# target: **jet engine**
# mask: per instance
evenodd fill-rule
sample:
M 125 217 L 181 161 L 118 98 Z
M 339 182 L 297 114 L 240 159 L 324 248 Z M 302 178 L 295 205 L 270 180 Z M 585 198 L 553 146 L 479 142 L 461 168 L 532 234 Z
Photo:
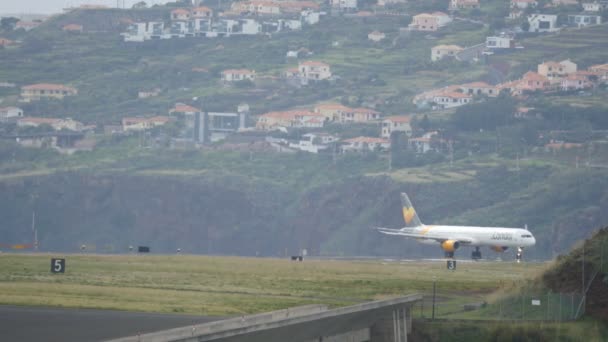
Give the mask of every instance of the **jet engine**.
M 509 247 L 507 246 L 492 246 L 491 249 L 498 253 L 501 253 L 506 251 Z
M 450 240 L 445 240 L 447 241 L 443 241 L 441 244 L 442 249 L 446 252 L 454 252 L 455 250 L 459 248 L 460 244 L 458 241 Z

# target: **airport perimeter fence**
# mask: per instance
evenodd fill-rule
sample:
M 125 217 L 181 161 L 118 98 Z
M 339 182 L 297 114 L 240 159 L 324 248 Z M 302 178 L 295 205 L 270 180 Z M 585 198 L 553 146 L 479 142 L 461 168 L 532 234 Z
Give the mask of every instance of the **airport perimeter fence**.
M 579 292 L 561 293 L 530 291 L 522 290 L 518 295 L 508 295 L 488 301 L 480 297 L 457 297 L 451 294 L 448 297 L 436 292 L 435 302 L 432 295 L 425 294 L 424 299 L 416 304 L 412 313 L 414 318 L 433 319 L 484 320 L 539 321 L 570 321 L 578 319 L 584 314 L 585 308 L 584 296 Z

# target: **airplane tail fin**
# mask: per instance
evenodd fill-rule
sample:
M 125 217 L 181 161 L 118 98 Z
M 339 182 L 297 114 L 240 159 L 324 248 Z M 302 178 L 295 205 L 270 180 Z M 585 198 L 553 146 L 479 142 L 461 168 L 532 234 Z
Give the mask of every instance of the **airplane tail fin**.
M 405 227 L 420 227 L 423 225 L 418 216 L 408 197 L 406 193 L 401 193 L 402 210 L 403 216 L 405 223 Z

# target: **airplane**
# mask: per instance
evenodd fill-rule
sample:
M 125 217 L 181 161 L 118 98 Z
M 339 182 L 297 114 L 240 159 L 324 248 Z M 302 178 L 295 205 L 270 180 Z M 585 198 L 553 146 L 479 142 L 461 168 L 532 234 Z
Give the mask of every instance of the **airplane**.
M 378 231 L 384 234 L 402 236 L 415 239 L 422 243 L 429 244 L 439 244 L 444 251 L 446 258 L 453 258 L 456 250 L 462 246 L 469 246 L 475 248 L 471 255 L 472 260 L 478 260 L 482 258 L 480 247 L 487 246 L 497 252 L 505 252 L 509 247 L 517 248 L 516 261 L 521 262 L 524 247 L 529 247 L 535 245 L 536 241 L 534 237 L 528 229 L 516 228 L 488 227 L 460 226 L 430 225 L 426 225 L 421 222 L 406 193 L 401 193 L 402 211 L 406 226 L 400 229 L 394 229 L 379 227 L 375 227 Z

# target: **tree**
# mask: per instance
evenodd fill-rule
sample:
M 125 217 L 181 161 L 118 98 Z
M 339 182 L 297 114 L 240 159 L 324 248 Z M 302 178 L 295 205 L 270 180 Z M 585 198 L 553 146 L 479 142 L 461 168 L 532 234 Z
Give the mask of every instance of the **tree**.
M 16 23 L 20 21 L 18 18 L 12 17 L 4 17 L 0 19 L 0 28 L 4 31 L 11 31 L 15 28 Z
M 145 1 L 141 1 L 134 4 L 133 3 L 132 9 L 142 9 L 147 8 L 147 3 Z

